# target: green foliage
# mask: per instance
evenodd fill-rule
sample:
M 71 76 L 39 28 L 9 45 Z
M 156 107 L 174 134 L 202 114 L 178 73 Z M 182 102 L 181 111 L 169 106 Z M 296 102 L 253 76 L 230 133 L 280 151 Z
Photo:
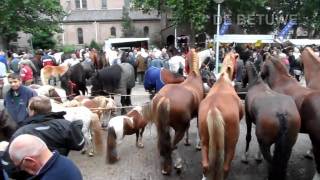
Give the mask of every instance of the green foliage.
M 49 32 L 41 31 L 41 30 L 33 33 L 32 40 L 32 44 L 34 49 L 51 49 L 55 48 L 56 42 L 53 38 L 53 33 Z
M 76 49 L 77 48 L 73 45 L 67 44 L 63 46 L 62 46 L 58 48 L 57 47 L 58 51 L 61 51 L 65 53 L 73 53 Z
M 101 50 L 102 49 L 102 45 L 97 43 L 96 41 L 92 40 L 90 43 L 89 48 L 95 48 L 97 50 Z
M 122 32 L 123 37 L 133 37 L 135 33 L 135 28 L 133 24 L 133 22 L 129 15 L 129 11 L 127 7 L 125 6 L 123 6 L 122 17 Z
M 16 35 L 18 31 L 22 31 L 28 33 L 33 33 L 38 31 L 53 32 L 60 32 L 61 30 L 58 23 L 60 22 L 65 14 L 61 6 L 59 0 L 2 0 L 0 4 L 0 36 L 8 42 L 13 39 Z

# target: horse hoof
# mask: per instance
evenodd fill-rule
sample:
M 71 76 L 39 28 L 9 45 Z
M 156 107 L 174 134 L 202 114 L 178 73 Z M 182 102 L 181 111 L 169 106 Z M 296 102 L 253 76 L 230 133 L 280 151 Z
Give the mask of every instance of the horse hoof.
M 192 145 L 188 142 L 185 142 L 184 144 L 185 146 L 189 146 Z
M 86 152 L 86 150 L 81 150 L 81 154 L 85 154 Z
M 198 144 L 196 147 L 197 152 L 198 151 L 201 151 L 201 146 Z
M 182 172 L 182 168 L 176 168 L 176 172 L 177 174 L 181 174 Z
M 91 151 L 88 155 L 90 156 L 88 157 L 93 157 L 94 155 L 93 151 L 92 153 Z
M 167 171 L 163 170 L 160 172 L 164 175 L 169 175 L 169 173 Z
M 262 158 L 258 158 L 256 157 L 255 159 L 257 163 L 261 163 L 262 162 Z
M 247 157 L 243 156 L 241 160 L 242 163 L 247 164 L 248 164 L 248 160 Z
M 144 148 L 144 147 L 143 143 L 137 143 L 137 147 L 140 148 Z
M 311 150 L 308 150 L 304 156 L 305 158 L 313 160 L 312 159 L 314 158 L 313 154 Z

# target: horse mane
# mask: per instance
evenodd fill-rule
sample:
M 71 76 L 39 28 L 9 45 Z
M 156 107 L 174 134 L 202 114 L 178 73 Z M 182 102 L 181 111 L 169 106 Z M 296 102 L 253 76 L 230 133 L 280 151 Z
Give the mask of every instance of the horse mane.
M 264 83 L 257 70 L 253 63 L 250 61 L 248 61 L 245 63 L 245 67 L 248 78 L 249 78 L 249 71 L 248 71 L 249 69 L 253 78 L 254 76 L 254 78 L 250 83 L 250 79 L 248 79 L 248 84 L 249 84 L 248 86 L 250 87 L 256 84 Z
M 196 76 L 200 76 L 199 65 L 199 57 L 197 53 L 194 48 L 192 49 L 191 49 L 189 53 L 191 53 L 186 57 L 189 58 L 191 62 L 190 65 L 190 73 L 193 72 L 194 72 Z
M 277 70 L 285 76 L 290 77 L 290 76 L 286 68 L 280 61 L 279 57 L 271 56 L 270 55 L 268 59 L 269 59 L 271 63 L 272 61 L 272 63 Z

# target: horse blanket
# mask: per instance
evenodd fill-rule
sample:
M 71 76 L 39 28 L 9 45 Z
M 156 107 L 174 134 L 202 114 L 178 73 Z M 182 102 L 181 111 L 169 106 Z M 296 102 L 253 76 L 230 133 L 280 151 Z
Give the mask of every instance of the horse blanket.
M 161 74 L 161 68 L 156 68 L 158 67 L 150 66 L 145 73 L 144 84 L 144 88 L 147 90 L 151 90 L 155 87 L 156 92 L 157 92 L 166 84 L 162 81 Z

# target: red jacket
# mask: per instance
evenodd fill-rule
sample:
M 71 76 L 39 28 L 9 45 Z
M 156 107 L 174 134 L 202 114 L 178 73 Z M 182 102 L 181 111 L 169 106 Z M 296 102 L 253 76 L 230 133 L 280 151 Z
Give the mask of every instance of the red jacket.
M 22 67 L 20 71 L 21 80 L 24 82 L 28 80 L 33 79 L 33 72 L 31 68 L 27 65 L 22 65 Z

